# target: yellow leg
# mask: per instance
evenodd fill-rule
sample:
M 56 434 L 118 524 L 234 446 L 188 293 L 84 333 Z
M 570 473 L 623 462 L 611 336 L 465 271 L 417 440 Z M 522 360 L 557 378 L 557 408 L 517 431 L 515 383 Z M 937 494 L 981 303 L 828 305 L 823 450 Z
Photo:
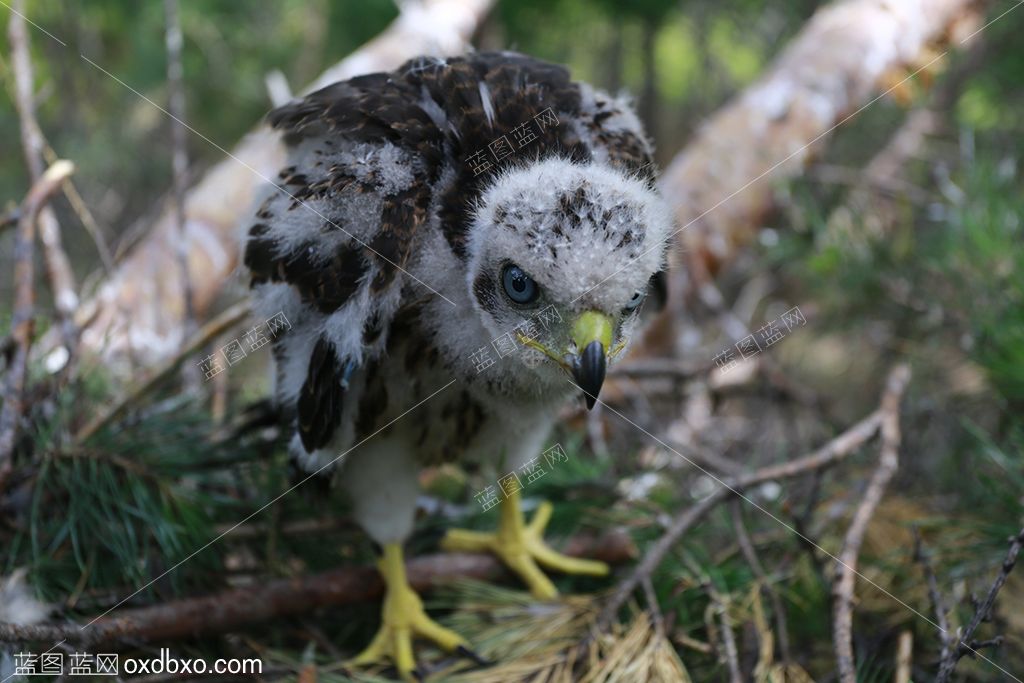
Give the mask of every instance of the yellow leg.
M 387 591 L 383 604 L 382 625 L 368 647 L 351 661 L 351 665 L 360 666 L 391 660 L 404 680 L 410 681 L 414 680 L 415 663 L 412 646 L 412 639 L 418 636 L 433 641 L 443 649 L 450 652 L 467 647 L 467 642 L 455 632 L 436 623 L 426 615 L 419 597 L 408 584 L 406 577 L 401 544 L 386 544 L 378 566 L 387 586 Z
M 550 518 L 552 510 L 551 503 L 543 502 L 529 524 L 524 523 L 519 492 L 514 492 L 500 503 L 499 527 L 496 533 L 486 533 L 457 529 L 449 530 L 441 543 L 444 550 L 475 552 L 489 551 L 497 555 L 511 569 L 519 575 L 530 589 L 532 594 L 539 599 L 552 599 L 557 596 L 557 589 L 537 565 L 564 573 L 595 576 L 606 576 L 609 572 L 609 566 L 603 562 L 574 558 L 555 552 L 543 542 L 543 532 Z

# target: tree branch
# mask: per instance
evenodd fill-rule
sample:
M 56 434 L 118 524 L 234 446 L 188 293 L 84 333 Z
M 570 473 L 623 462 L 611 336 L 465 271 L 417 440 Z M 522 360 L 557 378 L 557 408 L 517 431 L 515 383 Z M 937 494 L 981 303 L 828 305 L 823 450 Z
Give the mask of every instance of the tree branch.
M 939 630 L 941 643 L 940 662 L 946 661 L 950 654 L 951 648 L 951 635 L 947 616 L 948 612 L 939 589 L 935 571 L 919 530 L 915 527 L 915 545 L 914 558 L 922 567 L 927 583 L 929 598 L 932 604 Z
M 780 654 L 783 662 L 790 662 L 790 654 L 788 632 L 786 625 L 786 613 L 781 599 L 774 585 L 770 582 L 747 531 L 743 519 L 743 512 L 739 499 L 734 499 L 729 506 L 739 547 L 748 565 L 761 584 L 763 590 L 768 596 L 772 606 L 773 615 L 775 620 Z
M 310 576 L 267 581 L 255 586 L 233 589 L 205 597 L 184 599 L 144 608 L 130 609 L 101 618 L 85 628 L 76 624 L 23 626 L 0 623 L 0 642 L 53 641 L 64 640 L 86 646 L 125 640 L 159 641 L 232 631 L 244 626 L 311 612 L 322 607 L 339 606 L 378 599 L 384 594 L 385 586 L 377 570 L 371 566 L 343 568 Z M 480 554 L 447 553 L 418 557 L 407 563 L 407 574 L 411 587 L 418 592 L 424 592 L 459 578 L 495 580 L 508 574 L 504 566 L 495 556 Z M 568 555 L 593 557 L 614 564 L 625 562 L 635 556 L 635 547 L 627 532 L 617 531 L 597 537 L 574 537 L 568 541 L 565 551 Z
M 21 142 L 31 182 L 36 183 L 47 169 L 44 160 L 45 141 L 35 115 L 35 99 L 32 68 L 25 18 L 23 0 L 16 0 L 9 22 L 8 33 L 11 46 L 11 61 L 15 84 L 15 104 L 20 122 Z M 54 213 L 48 206 L 42 206 L 37 226 L 43 248 L 44 262 L 54 301 L 54 305 L 60 323 L 59 327 L 64 344 L 70 354 L 74 353 L 78 345 L 78 332 L 74 317 L 79 302 L 73 272 L 62 244 L 60 226 Z
M 702 519 L 717 505 L 728 497 L 768 481 L 791 478 L 820 470 L 840 462 L 874 435 L 878 428 L 881 418 L 881 411 L 875 411 L 817 450 L 801 458 L 775 465 L 767 466 L 749 474 L 724 480 L 724 484 L 702 500 L 677 514 L 664 534 L 648 551 L 630 575 L 620 583 L 598 617 L 598 629 L 605 629 L 644 578 L 652 575 L 673 545 L 691 528 Z
M 15 298 L 11 326 L 11 338 L 14 344 L 14 351 L 9 363 L 7 376 L 3 391 L 3 405 L 0 411 L 0 491 L 4 488 L 3 483 L 11 468 L 18 424 L 24 412 L 23 399 L 29 354 L 34 330 L 34 269 L 33 265 L 35 229 L 42 210 L 51 196 L 60 188 L 61 184 L 74 170 L 74 166 L 70 161 L 61 160 L 54 164 L 34 183 L 22 205 L 14 249 L 14 280 Z
M 731 621 L 726 603 L 709 578 L 705 577 L 703 582 L 703 588 L 710 598 L 712 611 L 719 617 L 722 640 L 719 656 L 725 661 L 729 674 L 729 683 L 742 683 L 743 677 L 739 663 L 738 651 Z
M 974 634 L 982 622 L 990 620 L 997 596 L 1015 565 L 1018 556 L 1024 544 L 1024 528 L 1016 536 L 1010 539 L 1010 547 L 999 571 L 983 602 L 978 606 L 974 615 L 967 627 L 959 636 L 957 646 L 942 660 L 936 679 L 936 683 L 946 683 L 954 671 L 960 659 L 967 655 L 974 656 L 980 648 L 1000 645 L 1001 637 L 979 642 L 974 640 Z
M 900 443 L 899 405 L 910 375 L 908 366 L 898 366 L 890 373 L 880 409 L 881 418 L 880 427 L 882 441 L 880 451 L 879 463 L 870 480 L 862 500 L 854 515 L 838 557 L 839 578 L 833 587 L 834 605 L 833 631 L 840 683 L 856 683 L 857 679 L 852 636 L 852 613 L 858 555 L 868 525 L 881 499 L 888 484 L 898 467 L 898 451 Z

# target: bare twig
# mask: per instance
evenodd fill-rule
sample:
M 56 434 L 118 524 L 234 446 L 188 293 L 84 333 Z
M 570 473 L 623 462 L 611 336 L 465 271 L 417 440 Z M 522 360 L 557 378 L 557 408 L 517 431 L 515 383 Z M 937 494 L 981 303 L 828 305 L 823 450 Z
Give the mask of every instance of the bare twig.
M 687 269 L 700 299 L 708 309 L 718 315 L 720 324 L 727 336 L 737 340 L 745 338 L 752 333 L 748 326 L 727 304 L 724 296 L 714 283 L 713 277 L 701 259 L 692 259 Z M 769 354 L 765 353 L 757 356 L 757 366 L 766 380 L 780 392 L 806 407 L 818 409 L 832 421 L 823 401 L 816 393 L 792 381 Z
M 47 170 L 43 155 L 45 144 L 35 113 L 32 66 L 29 51 L 29 42 L 24 15 L 24 4 L 22 0 L 17 0 L 10 17 L 8 32 L 11 48 L 11 59 L 15 85 L 15 102 L 20 122 L 22 146 L 31 181 L 35 184 Z M 55 309 L 58 315 L 63 342 L 70 354 L 74 354 L 77 347 L 77 328 L 73 319 L 79 302 L 73 272 L 62 244 L 60 226 L 53 211 L 47 206 L 42 206 L 37 223 L 48 279 L 53 293 Z
M 75 443 L 81 443 L 118 417 L 131 405 L 176 371 L 186 358 L 207 345 L 214 339 L 240 322 L 249 314 L 250 309 L 248 301 L 242 301 L 227 309 L 202 327 L 195 334 L 179 351 L 176 355 L 163 363 L 147 379 L 134 389 L 130 391 L 119 401 L 90 422 L 75 435 Z
M 20 215 L 19 208 L 15 207 L 7 210 L 0 216 L 0 232 L 4 231 L 9 228 L 17 226 Z
M 307 613 L 323 607 L 338 606 L 376 599 L 383 595 L 385 586 L 377 570 L 368 566 L 343 568 L 311 576 L 273 580 L 204 597 L 179 600 L 143 608 L 129 609 L 97 620 L 86 629 L 76 624 L 24 626 L 0 623 L 0 642 L 66 641 L 83 645 L 129 640 L 154 641 L 233 631 L 246 625 Z M 415 558 L 407 563 L 407 576 L 414 591 L 423 592 L 458 578 L 492 580 L 505 576 L 507 571 L 499 560 L 490 555 L 478 554 L 446 553 Z M 616 531 L 597 537 L 577 537 L 569 540 L 564 550 L 569 555 L 594 557 L 613 564 L 628 561 L 636 552 L 628 533 Z
M 14 278 L 15 298 L 12 319 L 11 337 L 16 345 L 8 366 L 7 380 L 3 390 L 3 405 L 0 414 L 0 491 L 10 469 L 18 423 L 23 413 L 23 398 L 29 353 L 34 329 L 34 282 L 33 261 L 35 228 L 42 209 L 50 197 L 60 188 L 61 184 L 75 169 L 71 162 L 62 160 L 51 166 L 31 188 L 23 204 L 14 249 Z
M 645 577 L 642 583 L 646 601 L 655 630 L 660 635 L 664 635 L 665 627 L 664 618 L 661 611 L 653 585 L 649 577 Z
M 730 506 L 737 540 L 742 554 L 771 602 L 776 625 L 776 631 L 781 655 L 783 662 L 790 662 L 788 631 L 786 625 L 786 615 L 784 607 L 778 592 L 769 580 L 744 524 L 742 508 L 738 499 L 732 499 Z
M 109 277 L 114 268 L 114 261 L 112 253 L 101 229 L 91 211 L 78 191 L 74 182 L 70 178 L 63 186 L 63 192 L 69 203 L 85 230 L 91 237 L 99 255 L 105 272 Z M 44 146 L 43 153 L 47 163 L 52 164 L 59 158 L 44 136 L 43 140 Z
M 939 628 L 941 644 L 940 662 L 946 661 L 950 654 L 952 638 L 948 622 L 948 611 L 939 588 L 934 568 L 929 554 L 918 529 L 914 528 L 915 542 L 914 558 L 922 567 L 926 580 L 929 595 L 936 617 L 936 622 Z
M 666 437 L 667 443 L 675 450 L 685 455 L 687 459 L 692 461 L 703 468 L 722 474 L 736 476 L 743 472 L 743 466 L 727 457 L 723 456 L 700 444 L 697 440 L 699 436 L 694 430 L 690 430 L 692 434 L 692 438 L 686 442 Z
M 957 646 L 942 660 L 936 679 L 936 683 L 946 683 L 954 671 L 960 659 L 968 655 L 974 656 L 981 648 L 998 646 L 1003 640 L 999 637 L 983 641 L 974 641 L 974 634 L 982 622 L 990 620 L 997 595 L 1003 586 L 1014 567 L 1018 556 L 1024 544 L 1024 528 L 1010 540 L 1010 547 L 999 571 L 985 598 L 977 608 L 973 617 L 966 628 L 959 635 Z
M 739 494 L 751 487 L 773 480 L 790 478 L 810 473 L 838 463 L 876 434 L 881 418 L 880 411 L 875 411 L 847 430 L 807 456 L 780 464 L 767 466 L 749 474 L 724 480 L 722 485 L 704 499 L 677 514 L 662 537 L 651 547 L 630 575 L 620 583 L 598 617 L 598 628 L 606 628 L 646 575 L 650 576 L 660 564 L 668 552 L 684 534 L 731 494 Z
M 838 578 L 833 587 L 834 608 L 833 633 L 840 683 L 856 683 L 856 669 L 853 650 L 852 617 L 857 560 L 867 527 L 888 485 L 898 466 L 898 451 L 900 442 L 899 405 L 910 375 L 908 366 L 898 366 L 889 374 L 880 409 L 881 417 L 881 443 L 879 463 L 870 480 L 861 502 L 854 515 L 838 557 Z
M 706 576 L 703 581 L 703 587 L 711 601 L 711 608 L 718 617 L 720 622 L 721 636 L 721 646 L 719 654 L 725 662 L 729 671 L 729 677 L 730 683 L 742 683 L 743 678 L 739 663 L 738 651 L 732 626 L 728 613 L 727 605 L 710 580 Z
M 186 143 L 186 108 L 183 82 L 182 47 L 183 40 L 180 22 L 178 0 L 164 0 L 166 30 L 165 39 L 167 62 L 167 76 L 169 95 L 168 107 L 170 115 L 173 181 L 173 220 L 176 228 L 175 255 L 180 273 L 182 292 L 182 322 L 183 338 L 187 339 L 194 334 L 196 323 L 189 265 L 188 242 L 185 207 L 187 187 L 188 157 Z M 198 374 L 191 368 L 184 373 L 192 384 L 198 384 Z
M 900 633 L 897 645 L 896 668 L 896 672 L 894 676 L 894 683 L 911 683 L 913 644 L 913 632 L 909 630 L 905 630 Z

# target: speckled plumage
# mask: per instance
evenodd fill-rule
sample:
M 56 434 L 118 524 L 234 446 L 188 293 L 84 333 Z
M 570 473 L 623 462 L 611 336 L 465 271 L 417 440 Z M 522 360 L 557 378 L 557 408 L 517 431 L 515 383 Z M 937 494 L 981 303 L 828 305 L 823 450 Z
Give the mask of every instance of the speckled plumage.
M 551 348 L 570 348 L 569 321 L 582 310 L 600 310 L 615 318 L 614 341 L 627 343 L 638 317 L 622 308 L 662 267 L 671 226 L 668 212 L 654 191 L 651 148 L 628 104 L 570 79 L 566 69 L 514 53 L 481 53 L 444 60 L 420 57 L 392 73 L 373 74 L 333 85 L 271 112 L 270 122 L 284 133 L 291 159 L 249 225 L 244 254 L 257 310 L 268 315 L 284 310 L 293 328 L 275 342 L 277 400 L 294 418 L 293 457 L 310 471 L 366 440 L 342 459 L 341 483 L 353 494 L 357 516 L 378 543 L 403 539 L 411 529 L 416 465 L 455 459 L 482 461 L 507 471 L 539 453 L 558 408 L 575 390 L 560 365 L 540 356 L 525 364 L 517 354 L 500 359 L 491 342 L 548 306 L 565 322 L 548 331 Z M 513 261 L 531 275 L 543 292 L 535 306 L 516 306 L 502 292 L 501 267 Z M 512 142 L 518 128 L 540 116 L 548 125 L 534 124 L 535 138 L 482 173 L 470 157 L 502 137 Z M 486 348 L 495 364 L 480 371 L 473 353 Z

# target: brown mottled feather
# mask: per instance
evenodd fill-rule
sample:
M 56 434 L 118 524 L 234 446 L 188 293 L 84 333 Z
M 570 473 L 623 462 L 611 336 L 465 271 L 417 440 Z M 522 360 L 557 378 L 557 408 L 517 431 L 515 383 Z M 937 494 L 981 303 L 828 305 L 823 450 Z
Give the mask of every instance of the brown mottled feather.
M 327 444 L 340 423 L 342 400 L 345 389 L 339 381 L 340 368 L 334 345 L 321 337 L 314 348 L 308 368 L 306 379 L 301 389 L 297 404 L 298 431 L 305 450 L 310 452 Z

